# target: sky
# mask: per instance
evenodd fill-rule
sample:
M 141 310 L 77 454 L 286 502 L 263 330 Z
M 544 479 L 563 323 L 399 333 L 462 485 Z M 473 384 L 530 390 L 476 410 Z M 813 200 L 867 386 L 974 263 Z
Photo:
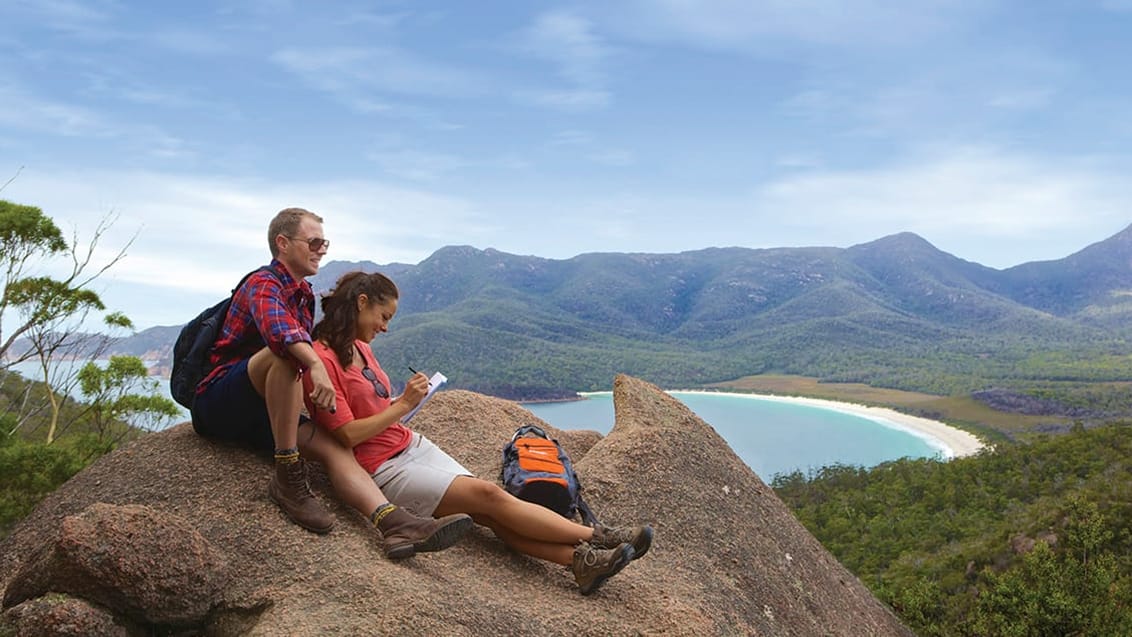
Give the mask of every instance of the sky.
M 184 323 L 268 258 L 265 226 L 282 207 L 302 206 L 324 216 L 329 260 L 418 263 L 445 245 L 462 245 L 560 260 L 591 252 L 671 253 L 717 246 L 770 247 L 850 246 L 908 230 L 957 257 L 996 268 L 1065 257 L 1132 224 L 1132 0 L 663 0 L 411 2 L 0 0 L 0 198 L 41 208 L 68 235 L 89 242 L 102 220 L 113 222 L 98 238 L 94 266 L 126 247 L 126 255 L 92 285 L 111 309 L 125 312 L 139 328 Z M 41 268 L 50 274 L 68 265 L 48 261 Z

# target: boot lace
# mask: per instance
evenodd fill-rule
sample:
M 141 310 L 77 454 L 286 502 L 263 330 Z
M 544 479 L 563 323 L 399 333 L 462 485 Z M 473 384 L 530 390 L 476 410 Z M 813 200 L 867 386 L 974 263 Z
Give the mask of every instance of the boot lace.
M 313 492 L 311 491 L 308 479 L 306 465 L 301 459 L 297 464 L 297 468 L 287 472 L 287 480 L 294 491 L 301 496 L 308 496 L 313 497 Z

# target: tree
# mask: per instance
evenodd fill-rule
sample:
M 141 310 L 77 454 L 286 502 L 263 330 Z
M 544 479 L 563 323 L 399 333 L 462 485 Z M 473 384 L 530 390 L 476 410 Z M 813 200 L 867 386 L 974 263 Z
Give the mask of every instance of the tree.
M 91 336 L 80 331 L 92 311 L 104 311 L 105 307 L 98 295 L 88 288 L 92 282 L 123 258 L 133 239 L 101 266 L 92 266 L 95 250 L 104 233 L 117 218 L 109 214 L 101 220 L 89 242 L 81 244 L 76 233 L 68 244 L 53 221 L 38 208 L 0 200 L 0 240 L 5 241 L 5 249 L 0 255 L 4 287 L 0 300 L 0 365 L 7 366 L 34 356 L 38 359 L 48 399 L 50 414 L 46 441 L 49 445 L 55 439 L 60 409 L 60 393 L 65 397 L 74 384 L 74 367 L 67 368 L 58 376 L 60 359 L 74 360 L 99 357 L 105 350 L 109 337 L 104 334 Z M 71 259 L 70 273 L 61 280 L 46 276 L 29 276 L 26 271 L 36 256 L 46 260 L 66 254 Z M 128 318 L 118 312 L 103 317 L 109 327 L 132 328 Z M 3 331 L 5 312 L 13 308 L 19 317 L 13 330 L 4 337 Z M 20 336 L 25 336 L 30 346 L 15 356 L 8 355 Z
M 116 443 L 128 429 L 123 425 L 128 424 L 152 430 L 178 416 L 180 412 L 176 404 L 166 398 L 154 394 L 157 383 L 150 378 L 142 360 L 133 356 L 112 356 L 105 368 L 88 361 L 78 373 L 81 390 L 89 406 L 89 415 L 101 442 L 117 427 L 120 433 L 109 442 Z
M 1132 611 L 1128 604 L 1130 584 L 1128 577 L 1120 572 L 1118 561 L 1112 553 L 1099 550 L 1112 535 L 1095 503 L 1072 496 L 1065 507 L 1065 549 L 1056 551 L 1041 540 L 1023 557 L 1021 564 L 999 574 L 988 566 L 980 576 L 982 587 L 977 598 L 972 625 L 974 635 L 1074 635 L 1121 636 L 1132 634 Z
M 16 340 L 33 326 L 33 320 L 24 320 L 5 336 L 5 313 L 14 303 L 8 290 L 23 280 L 25 268 L 33 257 L 50 258 L 66 252 L 68 245 L 56 224 L 38 208 L 0 200 L 0 239 L 6 248 L 0 253 L 0 270 L 3 276 L 4 292 L 0 297 L 0 365 L 8 366 L 20 360 L 25 360 L 27 356 L 13 360 L 8 359 L 7 354 Z

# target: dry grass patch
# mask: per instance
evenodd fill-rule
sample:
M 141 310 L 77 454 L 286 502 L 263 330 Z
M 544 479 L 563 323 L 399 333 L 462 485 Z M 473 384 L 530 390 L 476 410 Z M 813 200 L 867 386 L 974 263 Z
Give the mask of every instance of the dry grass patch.
M 924 393 L 873 387 L 858 383 L 824 383 L 815 378 L 789 375 L 757 375 L 709 385 L 709 389 L 789 396 L 801 396 L 890 408 L 902 412 L 938 420 L 974 433 L 996 439 L 1031 431 L 1050 424 L 1066 425 L 1071 424 L 1067 419 L 1048 416 L 1034 416 L 998 411 L 967 396 L 942 396 Z

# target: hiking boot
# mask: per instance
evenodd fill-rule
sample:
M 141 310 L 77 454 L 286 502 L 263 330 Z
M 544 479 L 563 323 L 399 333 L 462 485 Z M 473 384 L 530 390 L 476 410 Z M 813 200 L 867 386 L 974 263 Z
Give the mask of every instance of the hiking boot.
M 384 541 L 384 549 L 388 558 L 394 560 L 404 559 L 412 556 L 419 552 L 431 552 L 443 550 L 455 544 L 473 525 L 471 517 L 466 514 L 453 514 L 437 519 L 416 516 L 398 507 L 387 515 L 379 525 Z
M 593 527 L 593 536 L 590 542 L 596 548 L 608 549 L 613 548 L 624 542 L 632 545 L 634 552 L 633 560 L 642 557 L 650 548 L 654 532 L 653 528 L 649 525 L 629 527 L 607 527 L 599 523 Z
M 633 559 L 634 551 L 633 547 L 627 543 L 623 543 L 612 549 L 599 549 L 587 542 L 582 541 L 574 550 L 572 565 L 572 570 L 582 595 L 588 595 L 594 591 L 603 584 L 605 580 L 619 572 Z
M 276 463 L 275 471 L 268 488 L 268 494 L 271 500 L 277 504 L 292 521 L 310 531 L 321 534 L 327 533 L 334 527 L 334 518 L 318 501 L 310 490 L 304 462 L 300 460 L 292 463 Z

